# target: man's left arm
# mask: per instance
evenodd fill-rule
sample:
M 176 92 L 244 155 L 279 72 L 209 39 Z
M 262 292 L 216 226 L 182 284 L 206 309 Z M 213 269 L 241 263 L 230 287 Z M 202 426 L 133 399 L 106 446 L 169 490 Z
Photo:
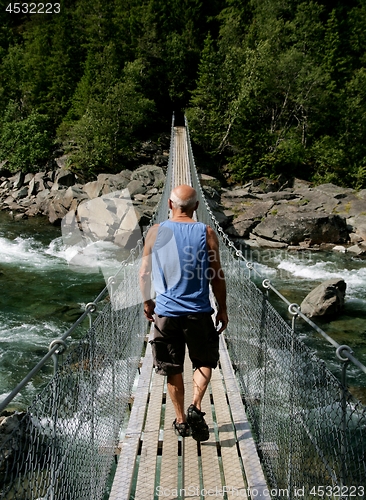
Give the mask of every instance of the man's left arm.
M 224 273 L 221 266 L 219 250 L 219 242 L 216 233 L 211 227 L 207 226 L 207 244 L 209 259 L 209 266 L 210 266 L 212 275 L 210 280 L 213 293 L 217 302 L 218 309 L 216 316 L 216 327 L 221 324 L 220 328 L 218 331 L 219 334 L 226 329 L 228 322 L 228 318 L 226 300 L 226 283 Z

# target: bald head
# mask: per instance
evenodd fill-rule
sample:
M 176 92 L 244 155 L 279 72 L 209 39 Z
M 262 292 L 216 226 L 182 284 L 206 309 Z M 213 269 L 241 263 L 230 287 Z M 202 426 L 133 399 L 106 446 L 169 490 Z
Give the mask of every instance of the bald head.
M 170 198 L 172 205 L 173 209 L 179 209 L 184 212 L 195 210 L 197 202 L 197 193 L 195 189 L 188 185 L 183 184 L 174 188 L 171 193 Z

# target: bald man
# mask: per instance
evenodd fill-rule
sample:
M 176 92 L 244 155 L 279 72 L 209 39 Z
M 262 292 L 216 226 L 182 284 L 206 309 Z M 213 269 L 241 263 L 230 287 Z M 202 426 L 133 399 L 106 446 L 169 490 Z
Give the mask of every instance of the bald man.
M 167 376 L 168 391 L 174 406 L 176 417 L 173 424 L 176 434 L 184 437 L 191 436 L 197 441 L 206 441 L 209 437 L 209 430 L 204 418 L 205 413 L 201 409 L 201 403 L 211 377 L 212 369 L 216 367 L 219 357 L 219 334 L 226 328 L 228 321 L 226 302 L 226 284 L 220 261 L 218 238 L 213 229 L 193 219 L 193 215 L 198 206 L 196 190 L 187 185 L 181 185 L 172 190 L 169 201 L 171 212 L 170 219 L 154 226 L 147 233 L 140 272 L 140 286 L 144 303 L 144 314 L 149 321 L 154 322 L 154 336 L 151 342 L 156 372 Z M 193 383 L 193 398 L 186 415 L 184 409 L 184 398 L 183 369 L 186 344 L 194 368 Z M 217 303 L 216 326 L 212 319 L 213 310 L 209 298 L 209 283 Z M 151 295 L 151 280 L 157 297 L 154 302 Z

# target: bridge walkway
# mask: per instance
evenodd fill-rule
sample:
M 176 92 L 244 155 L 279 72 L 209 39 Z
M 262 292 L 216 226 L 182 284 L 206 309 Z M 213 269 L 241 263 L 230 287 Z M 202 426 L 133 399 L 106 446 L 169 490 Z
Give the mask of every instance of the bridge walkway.
M 125 500 L 186 499 L 199 500 L 206 497 L 226 499 L 247 498 L 253 490 L 258 498 L 262 498 L 266 484 L 240 394 L 239 388 L 232 368 L 223 333 L 220 337 L 220 358 L 219 367 L 213 371 L 212 379 L 203 401 L 203 407 L 210 430 L 210 438 L 207 442 L 198 443 L 191 438 L 182 438 L 175 435 L 172 425 L 175 416 L 173 406 L 167 393 L 166 377 L 155 374 L 152 364 L 152 356 L 150 344 L 146 342 L 146 350 L 128 426 L 119 445 L 120 451 L 118 463 L 109 500 Z M 175 135 L 172 186 L 190 182 L 186 132 L 184 127 L 174 127 Z M 187 355 L 184 370 L 185 397 L 188 407 L 192 394 L 192 368 Z

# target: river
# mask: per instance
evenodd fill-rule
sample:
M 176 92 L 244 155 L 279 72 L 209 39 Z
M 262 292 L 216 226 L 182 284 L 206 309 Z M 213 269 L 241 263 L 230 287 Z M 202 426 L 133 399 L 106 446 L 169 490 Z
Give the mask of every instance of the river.
M 13 221 L 7 213 L 0 213 L 0 278 L 1 282 L 0 323 L 0 402 L 9 392 L 44 355 L 51 341 L 63 334 L 80 315 L 85 304 L 93 300 L 105 285 L 104 276 L 107 264 L 112 262 L 112 269 L 119 263 L 107 245 L 100 251 L 98 264 L 89 260 L 81 270 L 70 264 L 73 257 L 72 250 L 65 246 L 60 229 L 49 224 L 46 218 L 32 218 L 27 220 Z M 251 252 L 246 256 L 258 262 L 256 266 L 263 276 L 270 279 L 279 291 L 290 301 L 300 303 L 307 293 L 319 283 L 328 278 L 343 277 L 347 284 L 347 293 L 344 313 L 335 320 L 318 324 L 341 344 L 348 344 L 362 362 L 366 365 L 366 270 L 365 261 L 335 252 L 294 252 L 263 250 Z M 305 326 L 300 324 L 299 331 L 302 339 L 324 359 L 332 371 L 339 372 L 339 363 L 335 357 L 334 348 Z M 16 398 L 13 407 L 21 407 L 29 401 L 52 374 L 52 361 Z M 366 394 L 366 376 L 350 368 L 350 383 L 355 389 L 356 394 L 363 399 Z M 276 306 L 286 317 L 286 309 L 273 297 Z

